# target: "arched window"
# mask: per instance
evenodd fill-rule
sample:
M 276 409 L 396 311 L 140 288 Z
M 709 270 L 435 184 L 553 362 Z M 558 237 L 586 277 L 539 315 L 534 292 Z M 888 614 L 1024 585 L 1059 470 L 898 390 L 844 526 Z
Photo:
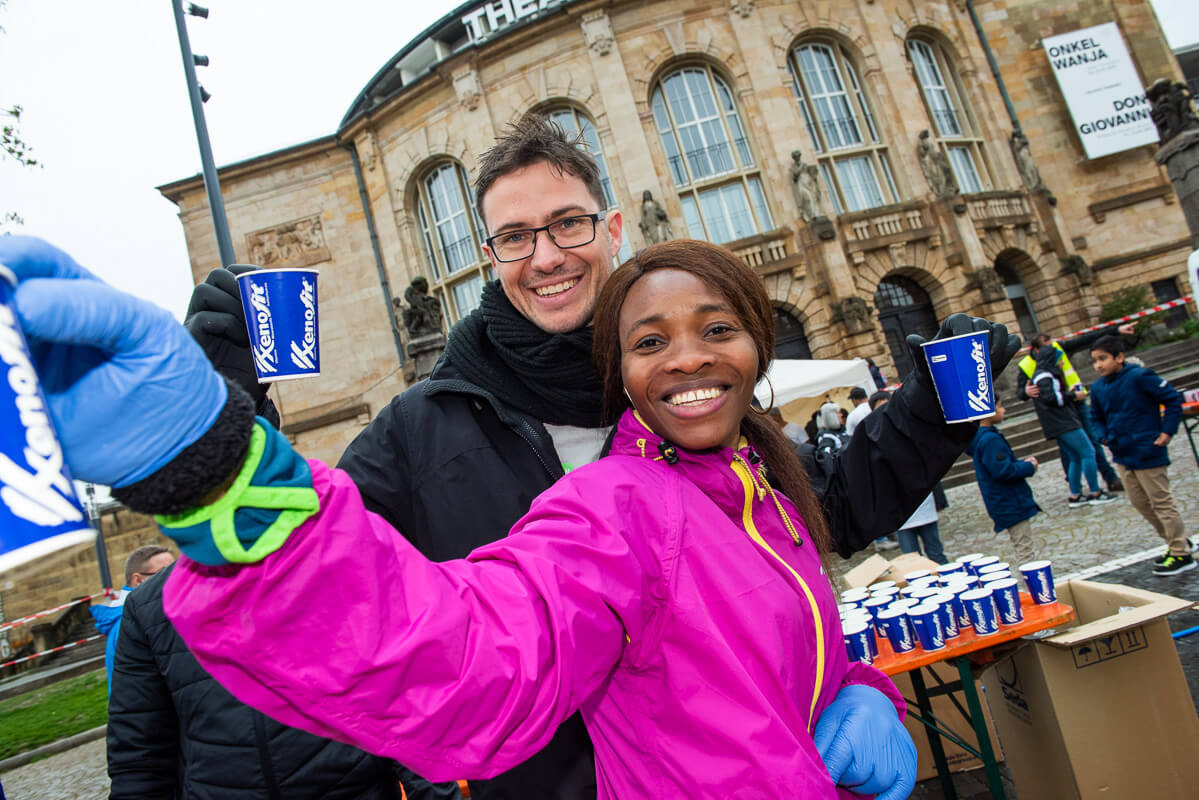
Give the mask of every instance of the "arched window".
M 569 135 L 573 136 L 581 133 L 587 151 L 595 158 L 599 170 L 606 208 L 611 209 L 617 206 L 608 169 L 598 135 L 592 122 L 587 116 L 572 107 L 560 107 L 548 111 L 544 115 Z M 632 257 L 632 251 L 627 234 L 623 240 L 617 257 L 621 263 Z
M 449 322 L 454 322 L 467 314 L 479 304 L 483 283 L 489 279 L 489 262 L 483 255 L 480 245 L 484 230 L 476 210 L 468 176 L 463 168 L 455 162 L 441 162 L 427 171 L 418 182 L 417 211 L 430 278 L 431 291 L 441 298 Z
M 943 46 L 931 40 L 913 38 L 908 40 L 907 47 L 929 116 L 933 123 L 932 131 L 949 160 L 962 193 L 982 192 L 990 188 L 991 183 L 985 162 L 982 138 L 966 101 L 965 94 L 957 78 L 957 72 Z
M 656 126 L 668 159 L 672 181 L 678 190 L 690 238 L 723 243 L 771 230 L 773 223 L 759 174 L 730 89 L 726 81 L 707 66 L 690 66 L 666 75 L 654 88 L 651 105 Z
M 844 48 L 831 41 L 818 40 L 803 43 L 793 49 L 787 61 L 793 88 L 810 136 L 814 144 L 822 176 L 836 213 L 852 212 L 898 202 L 899 194 L 888 162 L 887 151 L 856 70 Z

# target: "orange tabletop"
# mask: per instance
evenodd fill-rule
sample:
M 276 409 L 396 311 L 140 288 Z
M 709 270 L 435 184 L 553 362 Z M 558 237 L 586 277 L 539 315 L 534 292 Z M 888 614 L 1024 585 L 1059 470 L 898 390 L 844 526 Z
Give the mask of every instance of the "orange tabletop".
M 929 653 L 918 646 L 910 652 L 897 654 L 893 651 L 888 639 L 877 636 L 878 655 L 874 660 L 874 666 L 889 675 L 896 675 L 938 662 L 990 648 L 1075 619 L 1075 610 L 1070 606 L 1059 602 L 1041 605 L 1034 604 L 1029 594 L 1022 592 L 1020 600 L 1025 620 L 1013 625 L 1001 625 L 997 633 L 985 636 L 978 636 L 971 625 L 964 628 L 958 637 L 947 641 L 944 648 Z
M 1199 402 L 1184 402 L 1182 405 L 1182 414 L 1185 416 L 1199 416 Z

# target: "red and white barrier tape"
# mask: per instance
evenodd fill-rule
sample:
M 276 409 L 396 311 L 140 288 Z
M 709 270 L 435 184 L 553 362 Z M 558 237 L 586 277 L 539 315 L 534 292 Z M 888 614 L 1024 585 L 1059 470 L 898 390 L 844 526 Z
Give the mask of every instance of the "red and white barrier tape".
M 0 634 L 21 625 L 53 614 L 78 604 L 85 603 L 102 596 L 115 597 L 115 590 L 108 588 L 93 595 L 75 600 L 13 621 L 0 624 Z
M 1138 311 L 1126 316 L 1073 332 L 1059 338 L 1059 341 L 1066 340 L 1113 325 L 1121 324 L 1145 317 L 1158 312 L 1183 305 L 1191 300 L 1191 296 L 1187 296 L 1165 302 L 1155 306 Z
M 0 664 L 0 669 L 17 664 L 29 661 L 42 656 L 58 652 L 92 641 L 102 638 L 104 634 L 97 634 L 81 640 L 59 646 Z

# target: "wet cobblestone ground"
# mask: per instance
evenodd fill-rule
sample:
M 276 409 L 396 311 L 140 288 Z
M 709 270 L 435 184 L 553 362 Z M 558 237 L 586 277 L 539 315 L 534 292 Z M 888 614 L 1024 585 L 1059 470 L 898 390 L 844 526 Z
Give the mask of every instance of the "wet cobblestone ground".
M 1043 463 L 1030 483 L 1043 512 L 1033 520 L 1035 540 L 1042 556 L 1053 560 L 1055 573 L 1059 576 L 1105 564 L 1110 561 L 1153 548 L 1164 550 L 1163 542 L 1120 493 L 1117 502 L 1093 508 L 1068 509 L 1066 502 L 1068 491 L 1058 462 Z M 102 800 L 108 796 L 104 739 L 98 740 L 0 775 L 8 800 Z M 977 551 L 992 553 L 1012 562 L 1016 557 L 1007 538 L 994 533 L 975 483 L 947 490 L 950 506 L 940 513 L 940 530 L 946 553 L 951 557 Z M 1174 494 L 1190 534 L 1199 534 L 1199 526 L 1194 523 L 1199 506 L 1199 470 L 1183 431 L 1169 446 L 1173 463 L 1169 473 Z M 1199 570 L 1168 578 L 1153 577 L 1148 559 L 1095 577 L 1199 601 Z M 963 800 L 989 798 L 981 770 L 954 776 Z M 1178 641 L 1184 653 L 1193 696 L 1199 692 L 1199 635 Z M 1199 612 L 1185 612 L 1170 620 L 1175 630 L 1199 624 Z M 934 800 L 942 795 L 935 781 L 925 781 L 912 796 Z M 841 564 L 843 569 L 851 568 L 872 553 L 870 549 Z M 883 555 L 893 557 L 899 551 L 891 551 Z
M 7 800 L 104 800 L 109 795 L 109 781 L 106 771 L 105 739 L 101 738 L 64 752 L 4 773 L 0 777 Z

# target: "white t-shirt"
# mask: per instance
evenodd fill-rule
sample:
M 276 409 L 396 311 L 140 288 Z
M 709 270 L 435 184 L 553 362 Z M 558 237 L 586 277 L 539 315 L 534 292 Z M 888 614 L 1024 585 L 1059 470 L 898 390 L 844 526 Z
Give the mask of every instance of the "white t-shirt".
M 847 435 L 852 435 L 856 427 L 864 418 L 870 414 L 871 410 L 868 402 L 863 402 L 852 409 L 847 416 L 845 427 Z
M 903 530 L 918 526 L 927 524 L 938 521 L 938 516 L 935 505 L 934 495 L 930 493 L 907 521 L 900 526 L 900 530 Z
M 604 443 L 611 431 L 611 427 L 588 428 L 571 426 L 545 424 L 544 426 L 549 434 L 560 459 L 563 470 L 568 473 L 573 470 L 595 461 L 600 457 Z

